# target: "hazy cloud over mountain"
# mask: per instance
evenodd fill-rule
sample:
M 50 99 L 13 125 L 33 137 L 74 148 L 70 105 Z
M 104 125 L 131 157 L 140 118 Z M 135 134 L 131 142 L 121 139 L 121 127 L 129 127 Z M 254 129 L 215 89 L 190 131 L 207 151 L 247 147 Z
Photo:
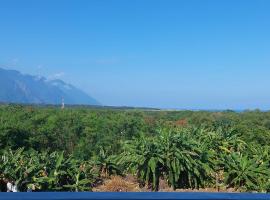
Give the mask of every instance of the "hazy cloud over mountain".
M 59 79 L 53 79 L 59 76 L 51 77 L 49 79 L 39 76 L 24 75 L 18 71 L 14 70 L 8 70 L 0 68 L 0 83 L 1 87 L 0 92 L 0 102 L 17 103 L 24 103 L 47 104 L 60 104 L 63 97 L 66 104 L 76 104 L 97 105 L 101 105 L 98 101 L 91 97 L 86 93 L 70 84 L 68 84 L 63 81 Z

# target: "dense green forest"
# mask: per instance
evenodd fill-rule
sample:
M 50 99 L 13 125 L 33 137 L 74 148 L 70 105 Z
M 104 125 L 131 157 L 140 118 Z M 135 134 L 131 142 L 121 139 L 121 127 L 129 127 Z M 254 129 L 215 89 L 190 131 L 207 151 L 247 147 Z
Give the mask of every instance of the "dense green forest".
M 262 112 L 258 110 L 241 112 L 227 111 L 220 112 L 196 111 L 162 111 L 154 110 L 81 108 L 77 107 L 63 109 L 52 107 L 43 107 L 12 105 L 1 105 L 0 110 L 0 180 L 1 190 L 4 190 L 7 181 L 13 181 L 17 184 L 20 191 L 25 191 L 30 187 L 37 191 L 90 191 L 111 177 L 116 176 L 123 177 L 132 176 L 141 188 L 146 188 L 150 191 L 158 191 L 162 182 L 167 184 L 172 190 L 185 189 L 213 188 L 217 190 L 231 188 L 240 191 L 247 191 L 270 192 L 270 112 Z

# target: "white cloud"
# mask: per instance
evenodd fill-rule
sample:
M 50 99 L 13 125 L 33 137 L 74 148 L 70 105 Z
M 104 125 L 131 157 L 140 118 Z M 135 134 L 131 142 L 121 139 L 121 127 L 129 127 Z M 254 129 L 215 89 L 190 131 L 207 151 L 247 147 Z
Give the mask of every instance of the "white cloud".
M 60 72 L 53 74 L 48 77 L 48 80 L 51 80 L 60 79 L 65 76 L 65 72 Z

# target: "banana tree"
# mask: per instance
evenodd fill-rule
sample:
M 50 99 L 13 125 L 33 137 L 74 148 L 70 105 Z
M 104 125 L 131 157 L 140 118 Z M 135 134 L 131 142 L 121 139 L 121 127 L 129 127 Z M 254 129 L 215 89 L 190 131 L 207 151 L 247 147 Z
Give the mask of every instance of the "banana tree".
M 64 160 L 64 154 L 63 152 L 59 153 L 55 152 L 51 154 L 50 154 L 47 162 L 43 168 L 39 172 L 37 176 L 38 177 L 33 177 L 33 182 L 38 185 L 41 189 L 42 190 L 47 190 L 51 191 L 56 190 L 63 190 L 63 187 L 61 182 L 65 180 L 66 173 L 66 166 L 69 161 L 69 159 Z
M 161 158 L 161 153 L 156 142 L 150 138 L 145 138 L 142 134 L 140 137 L 133 140 L 129 141 L 124 144 L 124 152 L 119 156 L 118 163 L 119 165 L 123 165 L 126 170 L 132 173 L 137 175 L 142 185 L 146 184 L 153 190 L 158 190 L 158 182 L 161 175 L 161 170 L 163 161 Z
M 225 164 L 225 180 L 226 184 L 230 187 L 236 187 L 236 189 L 250 190 L 254 190 L 258 187 L 257 186 L 261 184 L 259 181 L 262 177 L 265 180 L 269 179 L 269 172 L 266 165 L 255 159 L 249 157 L 240 153 L 232 153 L 226 157 Z
M 67 169 L 68 181 L 67 179 L 68 184 L 64 185 L 63 187 L 68 189 L 70 191 L 77 191 L 75 192 L 83 191 L 87 191 L 91 190 L 91 186 L 92 184 L 95 180 L 98 175 L 93 169 L 91 163 L 87 162 L 80 163 L 80 162 L 76 160 L 72 160 L 71 162 L 71 166 Z
M 138 177 L 143 183 L 147 183 L 151 186 L 152 190 L 158 190 L 159 184 L 159 179 L 162 177 L 167 179 L 169 185 L 171 185 L 175 190 L 177 187 L 186 188 L 197 188 L 204 185 L 204 181 L 208 179 L 211 169 L 207 164 L 208 160 L 206 154 L 200 150 L 199 145 L 196 141 L 191 138 L 187 129 L 178 130 L 161 129 L 156 137 L 152 138 L 142 136 L 126 143 L 124 148 L 124 152 L 120 155 L 119 164 L 126 164 L 128 169 L 130 169 L 137 173 Z
M 115 156 L 111 155 L 109 155 L 109 153 L 105 151 L 103 147 L 101 147 L 99 151 L 98 155 L 94 156 L 92 159 L 95 163 L 96 166 L 98 166 L 100 175 L 103 176 L 105 177 L 103 178 L 108 178 L 110 175 L 115 174 L 121 174 L 121 170 L 119 168 L 116 164 L 115 160 Z
M 207 151 L 203 152 L 199 147 L 198 142 L 193 139 L 189 129 L 181 128 L 182 129 L 170 130 L 162 130 L 159 135 L 158 139 L 158 143 L 162 151 L 162 158 L 164 161 L 164 174 L 167 176 L 169 185 L 171 185 L 175 190 L 177 187 L 184 188 L 199 188 L 200 186 L 204 187 L 204 183 L 210 175 L 211 171 L 211 167 L 209 165 L 209 160 L 207 155 Z

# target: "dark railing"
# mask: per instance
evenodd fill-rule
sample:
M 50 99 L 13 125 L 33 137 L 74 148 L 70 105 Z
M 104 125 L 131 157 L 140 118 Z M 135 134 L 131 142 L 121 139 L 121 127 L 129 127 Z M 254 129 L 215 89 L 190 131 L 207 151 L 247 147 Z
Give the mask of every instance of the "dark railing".
M 270 200 L 270 194 L 262 194 L 256 193 L 258 194 L 244 193 L 164 193 L 160 192 L 154 193 L 111 193 L 93 193 L 87 192 L 83 193 L 61 192 L 56 192 L 54 193 L 50 192 L 45 193 L 0 193 L 0 200 L 119 200 L 178 200 L 255 200 L 266 199 Z

